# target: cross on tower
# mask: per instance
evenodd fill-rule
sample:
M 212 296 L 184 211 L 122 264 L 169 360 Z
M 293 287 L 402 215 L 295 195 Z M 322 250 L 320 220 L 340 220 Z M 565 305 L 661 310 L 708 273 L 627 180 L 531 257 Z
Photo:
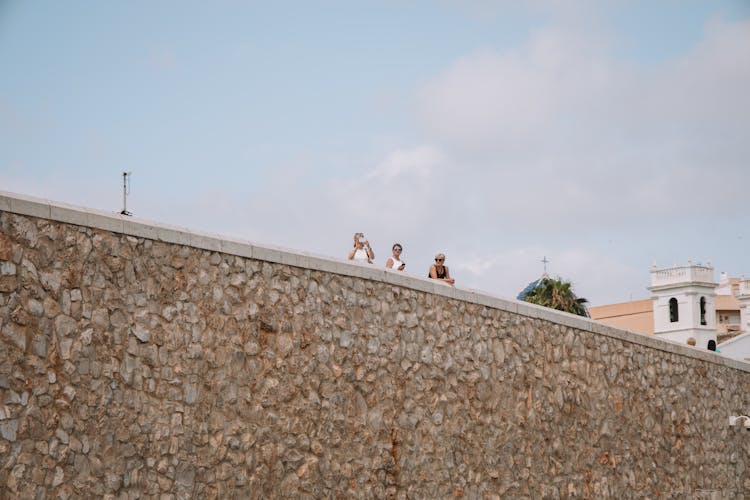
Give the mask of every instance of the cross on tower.
M 546 256 L 545 255 L 541 261 L 544 265 L 544 274 L 547 274 L 547 265 L 550 261 L 548 260 Z

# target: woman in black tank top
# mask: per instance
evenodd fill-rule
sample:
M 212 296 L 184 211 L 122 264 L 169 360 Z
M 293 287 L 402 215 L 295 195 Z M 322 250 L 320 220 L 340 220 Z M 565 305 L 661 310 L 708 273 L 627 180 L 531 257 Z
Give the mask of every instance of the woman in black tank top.
M 428 274 L 428 277 L 437 280 L 453 285 L 455 281 L 450 276 L 448 268 L 444 264 L 445 258 L 445 254 L 440 253 L 435 256 L 435 264 L 432 265 Z

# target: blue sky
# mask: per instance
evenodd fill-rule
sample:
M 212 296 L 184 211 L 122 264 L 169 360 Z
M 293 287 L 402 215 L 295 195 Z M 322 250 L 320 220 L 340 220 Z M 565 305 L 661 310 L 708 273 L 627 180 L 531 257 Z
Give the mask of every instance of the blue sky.
M 120 209 L 121 171 L 133 171 L 129 208 L 140 217 L 332 256 L 346 256 L 354 231 L 367 232 L 382 266 L 394 241 L 404 244 L 408 272 L 424 275 L 435 253 L 442 250 L 458 283 L 509 298 L 541 273 L 544 254 L 550 259 L 550 273 L 572 280 L 580 294 L 599 304 L 646 297 L 650 266 L 711 259 L 718 272 L 750 275 L 747 195 L 750 184 L 750 1 L 596 1 L 288 2 L 20 2 L 0 2 L 0 189 L 113 211 Z

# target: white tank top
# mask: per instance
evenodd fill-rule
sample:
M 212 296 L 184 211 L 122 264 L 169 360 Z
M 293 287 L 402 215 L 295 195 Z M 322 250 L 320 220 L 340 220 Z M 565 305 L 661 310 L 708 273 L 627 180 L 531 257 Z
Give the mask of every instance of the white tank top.
M 399 260 L 393 257 L 391 257 L 391 259 L 393 262 L 393 264 L 392 269 L 399 270 L 399 269 L 402 264 L 403 263 Z
M 361 249 L 357 249 L 354 254 L 353 259 L 354 260 L 360 261 L 369 262 L 369 257 L 366 250 L 363 248 Z

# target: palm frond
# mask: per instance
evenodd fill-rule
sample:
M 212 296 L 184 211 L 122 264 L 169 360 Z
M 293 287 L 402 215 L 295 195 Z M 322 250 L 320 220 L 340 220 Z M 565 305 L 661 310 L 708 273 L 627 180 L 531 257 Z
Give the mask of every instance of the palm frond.
M 531 303 L 582 316 L 589 317 L 588 311 L 586 307 L 588 300 L 581 297 L 577 297 L 573 291 L 571 282 L 563 280 L 559 278 L 555 279 L 549 277 L 545 277 L 538 282 L 536 287 L 527 293 L 524 300 Z

